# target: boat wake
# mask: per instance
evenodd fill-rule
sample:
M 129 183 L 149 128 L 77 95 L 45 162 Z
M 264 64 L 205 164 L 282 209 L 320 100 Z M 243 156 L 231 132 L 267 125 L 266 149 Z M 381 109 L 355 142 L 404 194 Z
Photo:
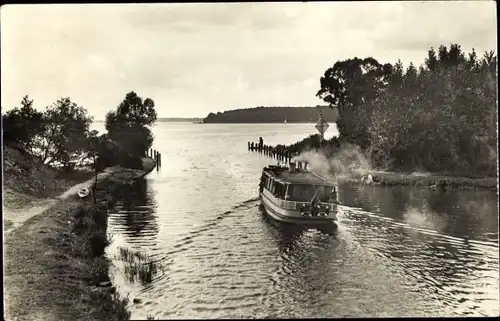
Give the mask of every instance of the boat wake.
M 259 199 L 258 197 L 256 198 L 252 198 L 232 207 L 231 210 L 226 211 L 218 215 L 214 218 L 207 221 L 204 224 L 189 232 L 188 232 L 186 236 L 179 239 L 172 245 L 172 249 L 166 252 L 162 252 L 160 257 L 155 257 L 153 254 L 154 262 L 163 262 L 171 258 L 171 256 L 183 251 L 193 242 L 195 238 L 204 234 L 216 228 L 220 224 L 222 220 L 230 216 L 236 212 L 236 210 L 240 210 L 247 209 L 258 205 L 254 203 L 256 203 Z

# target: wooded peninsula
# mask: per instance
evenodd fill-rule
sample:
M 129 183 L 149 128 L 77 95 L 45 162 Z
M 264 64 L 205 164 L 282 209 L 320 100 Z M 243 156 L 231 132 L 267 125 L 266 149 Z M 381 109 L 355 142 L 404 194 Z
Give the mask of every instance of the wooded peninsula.
M 285 123 L 313 123 L 318 121 L 320 111 L 322 114 L 324 119 L 328 122 L 334 122 L 337 120 L 338 116 L 337 110 L 327 106 L 307 107 L 259 107 L 232 110 L 215 113 L 210 113 L 207 117 L 203 119 L 203 123 Z

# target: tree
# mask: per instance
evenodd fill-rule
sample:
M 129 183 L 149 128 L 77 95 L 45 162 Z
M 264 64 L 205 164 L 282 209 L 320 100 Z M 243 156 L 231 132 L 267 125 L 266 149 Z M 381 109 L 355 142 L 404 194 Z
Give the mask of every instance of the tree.
M 438 60 L 436 54 L 436 53 L 433 47 L 432 46 L 428 52 L 428 56 L 425 60 L 426 67 L 430 70 L 433 71 L 435 71 L 438 65 Z
M 370 57 L 363 59 L 355 58 L 342 61 L 338 61 L 330 68 L 325 71 L 324 75 L 320 80 L 321 87 L 316 95 L 327 103 L 332 107 L 337 107 L 339 114 L 339 118 L 337 122 L 337 127 L 339 131 L 341 140 L 345 142 L 357 144 L 365 148 L 369 145 L 369 136 L 367 126 L 371 114 L 369 108 L 371 102 L 381 93 L 388 84 L 389 78 L 392 74 L 392 65 L 388 64 L 382 65 L 375 59 Z
M 119 146 L 129 153 L 136 156 L 143 156 L 152 145 L 154 138 L 151 131 L 147 126 L 152 126 L 157 118 L 154 101 L 150 98 L 143 99 L 132 91 L 127 94 L 123 102 L 117 107 L 116 111 L 112 111 L 107 114 L 105 125 L 109 135 L 109 138 L 116 142 Z
M 50 165 L 57 164 L 61 165 L 68 170 L 77 162 L 88 156 L 89 136 L 97 133 L 88 131 L 94 118 L 89 116 L 87 110 L 73 102 L 69 97 L 62 98 L 52 105 L 47 107 L 43 115 L 44 131 L 33 143 L 33 150 L 34 154 L 40 157 L 43 162 Z
M 492 52 L 485 53 L 479 60 L 474 50 L 467 55 L 462 52 L 459 45 L 452 44 L 449 49 L 442 45 L 439 49 L 439 61 L 433 58 L 432 47 L 424 65 L 416 69 L 411 63 L 404 74 L 402 64 L 396 63 L 390 82 L 387 87 L 371 104 L 372 116 L 369 122 L 369 131 L 374 160 L 380 166 L 390 166 L 397 169 L 407 169 L 454 173 L 460 175 L 496 175 L 496 165 L 498 157 L 496 149 L 496 121 L 497 117 L 496 96 L 497 81 L 496 76 L 496 55 Z
M 27 150 L 31 149 L 32 144 L 36 136 L 43 132 L 43 114 L 34 109 L 32 99 L 31 101 L 27 95 L 22 98 L 20 109 L 17 107 L 7 112 L 5 116 L 3 116 L 3 129 L 4 141 L 9 142 L 13 142 L 18 144 Z

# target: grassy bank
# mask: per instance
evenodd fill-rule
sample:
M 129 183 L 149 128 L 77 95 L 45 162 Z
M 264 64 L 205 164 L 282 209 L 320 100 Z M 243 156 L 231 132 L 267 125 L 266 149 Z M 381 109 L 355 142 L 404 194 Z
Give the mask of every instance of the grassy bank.
M 446 173 L 421 173 L 416 169 L 413 171 L 407 170 L 403 171 L 394 169 L 367 168 L 365 164 L 369 163 L 368 157 L 359 150 L 353 149 L 349 147 L 341 147 L 341 143 L 335 137 L 322 143 L 322 148 L 320 148 L 319 135 L 312 135 L 302 140 L 289 146 L 279 145 L 276 148 L 282 149 L 294 155 L 305 155 L 305 152 L 313 152 L 309 156 L 305 156 L 312 168 L 317 167 L 325 168 L 324 164 L 318 162 L 327 163 L 329 169 L 333 172 L 341 172 L 343 179 L 353 183 L 362 183 L 361 179 L 364 175 L 371 174 L 375 184 L 391 186 L 400 185 L 425 186 L 435 186 L 446 189 L 466 189 L 477 188 L 497 190 L 498 186 L 498 182 L 497 177 L 480 177 L 469 175 L 474 177 L 468 177 Z M 320 158 L 314 155 L 322 155 Z M 348 171 L 345 169 L 351 167 Z
M 447 189 L 470 189 L 479 188 L 484 189 L 497 190 L 498 186 L 497 178 L 493 177 L 481 178 L 458 177 L 432 174 L 413 174 L 393 172 L 367 171 L 372 175 L 374 184 L 377 184 L 389 186 L 404 185 L 433 187 Z M 356 183 L 360 183 L 361 174 L 356 177 L 350 178 L 346 180 Z
M 116 167 L 105 177 L 98 181 L 96 193 L 98 204 L 91 204 L 91 197 L 81 200 L 75 195 L 59 200 L 52 206 L 40 214 L 32 217 L 19 227 L 10 232 L 5 241 L 5 302 L 7 319 L 28 320 L 127 320 L 130 316 L 126 309 L 127 299 L 120 298 L 110 283 L 108 274 L 109 262 L 103 255 L 110 241 L 107 237 L 107 209 L 112 205 L 113 193 L 123 184 L 130 184 L 144 176 L 154 168 L 154 161 L 146 159 L 145 170 L 133 170 Z
M 4 205 L 10 209 L 24 208 L 37 203 L 44 199 L 53 198 L 59 195 L 70 187 L 91 178 L 94 174 L 90 169 L 70 172 L 65 172 L 40 163 L 40 161 L 25 151 L 12 147 L 4 146 L 3 152 L 4 180 Z

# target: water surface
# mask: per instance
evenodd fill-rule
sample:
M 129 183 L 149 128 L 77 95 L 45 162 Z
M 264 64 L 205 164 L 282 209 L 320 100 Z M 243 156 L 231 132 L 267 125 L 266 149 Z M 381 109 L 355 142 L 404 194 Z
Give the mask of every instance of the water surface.
M 424 188 L 341 185 L 339 195 L 341 206 L 338 231 L 332 237 L 313 230 L 299 230 L 284 227 L 267 218 L 258 208 L 258 182 L 263 166 L 275 162 L 265 156 L 247 151 L 247 141 L 257 141 L 260 135 L 266 144 L 286 144 L 295 142 L 315 132 L 314 124 L 245 124 L 237 125 L 162 123 L 155 127 L 155 148 L 162 152 L 163 168 L 127 191 L 110 214 L 108 230 L 115 240 L 107 252 L 110 258 L 116 257 L 120 246 L 153 256 L 164 268 L 148 285 L 127 281 L 124 276 L 124 264 L 115 258 L 114 279 L 121 293 L 129 293 L 131 298 L 139 298 L 141 303 L 130 305 L 133 319 L 158 318 L 223 318 L 389 316 L 434 316 L 499 315 L 498 211 L 496 193 L 489 191 L 433 191 Z M 330 136 L 336 131 L 330 127 Z

